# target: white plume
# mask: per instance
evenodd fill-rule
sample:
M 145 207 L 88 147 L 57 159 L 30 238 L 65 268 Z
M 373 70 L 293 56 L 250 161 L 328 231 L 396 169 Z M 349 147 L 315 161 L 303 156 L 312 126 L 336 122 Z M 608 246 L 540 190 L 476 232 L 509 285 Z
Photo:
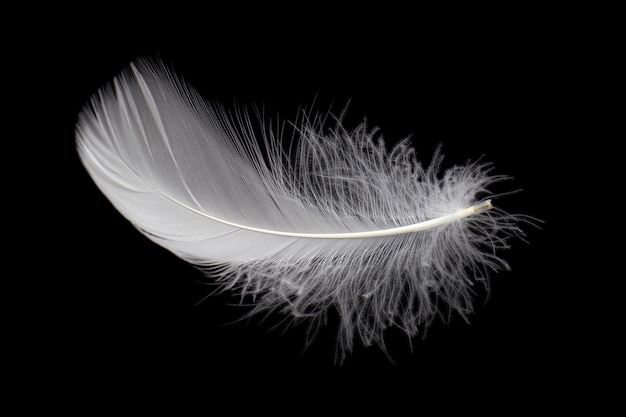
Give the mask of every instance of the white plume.
M 280 132 L 272 131 L 243 111 L 227 112 L 223 107 L 209 104 L 159 61 L 138 60 L 95 95 L 80 115 L 77 127 L 77 142 L 80 159 L 99 188 L 128 220 L 150 239 L 197 267 L 206 268 L 227 288 L 255 299 L 254 312 L 277 310 L 321 324 L 331 308 L 340 315 L 339 348 L 341 358 L 352 349 L 355 338 L 367 345 L 377 343 L 384 348 L 383 330 L 396 325 L 412 336 L 438 316 L 456 312 L 464 316 L 472 310 L 473 282 L 486 283 L 488 272 L 507 266 L 496 251 L 505 247 L 508 235 L 520 233 L 515 217 L 491 207 L 487 186 L 502 178 L 491 176 L 487 165 L 474 163 L 440 172 L 441 155 L 437 152 L 428 166 L 422 166 L 405 140 L 388 151 L 375 130 L 369 130 L 364 123 L 350 132 L 342 127 L 340 119 L 333 128 L 325 128 L 323 118 L 302 115 L 295 124 L 293 145 L 284 150 Z

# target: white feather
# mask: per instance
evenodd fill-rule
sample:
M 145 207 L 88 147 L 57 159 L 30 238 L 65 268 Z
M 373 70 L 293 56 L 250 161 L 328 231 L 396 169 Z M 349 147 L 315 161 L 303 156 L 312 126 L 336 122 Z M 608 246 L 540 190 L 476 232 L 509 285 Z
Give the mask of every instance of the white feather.
M 279 135 L 254 122 L 245 111 L 230 112 L 208 103 L 159 62 L 143 60 L 134 63 L 95 96 L 81 114 L 77 126 L 77 142 L 80 159 L 99 188 L 128 220 L 149 238 L 194 265 L 211 268 L 212 274 L 228 288 L 256 298 L 255 311 L 279 309 L 296 317 L 311 317 L 313 324 L 323 320 L 330 308 L 340 312 L 339 346 L 342 356 L 352 349 L 355 336 L 367 345 L 374 342 L 384 346 L 383 333 L 388 326 L 398 326 L 412 337 L 438 314 L 452 310 L 464 315 L 472 310 L 471 283 L 486 280 L 488 271 L 507 266 L 496 254 L 509 234 L 521 232 L 515 224 L 517 218 L 491 207 L 486 186 L 501 178 L 490 176 L 488 166 L 474 163 L 440 172 L 440 153 L 424 168 L 405 141 L 387 151 L 375 130 L 368 130 L 365 123 L 348 132 L 338 120 L 336 127 L 326 129 L 322 118 L 301 117 L 296 124 L 297 144 L 285 151 Z

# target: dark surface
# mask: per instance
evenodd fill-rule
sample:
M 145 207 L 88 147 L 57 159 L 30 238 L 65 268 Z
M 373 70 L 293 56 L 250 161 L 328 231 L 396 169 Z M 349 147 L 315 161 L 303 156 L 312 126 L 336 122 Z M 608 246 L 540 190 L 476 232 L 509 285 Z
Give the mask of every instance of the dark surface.
M 584 365 L 571 367 L 571 357 L 563 353 L 576 349 L 584 359 L 583 343 L 592 336 L 579 334 L 576 327 L 584 320 L 571 286 L 571 255 L 557 250 L 563 243 L 565 226 L 559 214 L 572 200 L 558 160 L 566 158 L 569 145 L 562 129 L 580 122 L 568 111 L 576 98 L 570 87 L 568 51 L 547 25 L 533 31 L 504 24 L 496 31 L 424 32 L 407 26 L 389 30 L 340 33 L 330 40 L 290 28 L 262 35 L 250 28 L 241 41 L 207 35 L 208 41 L 184 33 L 141 40 L 111 39 L 81 45 L 64 42 L 52 59 L 41 63 L 40 73 L 54 74 L 46 84 L 55 98 L 54 165 L 62 178 L 57 196 L 62 203 L 54 226 L 65 238 L 65 245 L 49 244 L 55 260 L 43 265 L 42 275 L 55 271 L 43 285 L 45 312 L 37 314 L 36 341 L 25 350 L 38 357 L 48 379 L 63 373 L 82 387 L 109 378 L 116 385 L 134 387 L 170 381 L 233 384 L 235 391 L 269 383 L 269 376 L 278 378 L 283 389 L 296 389 L 322 377 L 324 381 L 388 387 L 403 385 L 410 393 L 418 382 L 441 392 L 461 386 L 490 395 L 518 383 L 527 391 L 510 395 L 555 399 L 552 386 L 576 378 Z M 170 63 L 206 96 L 232 106 L 236 103 L 265 105 L 268 113 L 292 118 L 300 105 L 310 105 L 315 98 L 319 110 L 332 106 L 337 112 L 350 102 L 346 123 L 354 125 L 366 116 L 370 126 L 378 126 L 389 144 L 411 135 L 421 158 L 427 161 L 439 143 L 449 165 L 483 157 L 494 164 L 496 173 L 514 177 L 497 191 L 524 189 L 497 202 L 501 208 L 545 220 L 542 230 L 526 227 L 528 243 L 513 240 L 513 248 L 503 254 L 513 270 L 492 275 L 490 298 L 479 292 L 469 324 L 454 316 L 449 324 L 435 322 L 425 339 L 408 340 L 392 329 L 387 337 L 389 358 L 376 347 L 358 347 L 341 368 L 334 365 L 336 317 L 332 317 L 310 347 L 305 351 L 306 327 L 272 329 L 282 317 L 237 321 L 247 310 L 228 294 L 205 297 L 211 290 L 198 271 L 142 236 L 111 206 L 84 171 L 74 149 L 74 123 L 85 100 L 137 56 L 157 54 Z M 46 345 L 44 355 L 36 347 Z

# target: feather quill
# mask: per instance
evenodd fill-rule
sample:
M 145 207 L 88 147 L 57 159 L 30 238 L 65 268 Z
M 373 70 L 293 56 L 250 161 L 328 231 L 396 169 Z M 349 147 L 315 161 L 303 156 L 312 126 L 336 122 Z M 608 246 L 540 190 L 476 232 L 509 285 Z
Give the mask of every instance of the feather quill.
M 254 312 L 278 310 L 319 325 L 333 308 L 340 316 L 338 346 L 341 360 L 353 349 L 355 339 L 366 345 L 376 343 L 384 348 L 384 329 L 396 325 L 412 337 L 438 316 L 456 312 L 465 317 L 472 309 L 472 284 L 478 281 L 487 284 L 488 273 L 508 266 L 496 253 L 507 246 L 507 236 L 522 233 L 517 225 L 518 217 L 493 208 L 487 187 L 502 177 L 492 176 L 488 164 L 470 163 L 441 172 L 439 151 L 426 166 L 418 162 L 407 140 L 387 150 L 377 131 L 368 129 L 365 123 L 348 132 L 338 119 L 335 126 L 327 129 L 324 118 L 302 115 L 294 125 L 296 137 L 289 149 L 283 149 L 280 134 L 266 129 L 243 110 L 230 113 L 223 107 L 209 103 L 160 61 L 142 60 L 133 63 L 93 97 L 80 114 L 76 129 L 78 154 L 90 176 L 119 212 L 147 237 L 192 264 L 209 271 L 225 288 L 255 299 Z

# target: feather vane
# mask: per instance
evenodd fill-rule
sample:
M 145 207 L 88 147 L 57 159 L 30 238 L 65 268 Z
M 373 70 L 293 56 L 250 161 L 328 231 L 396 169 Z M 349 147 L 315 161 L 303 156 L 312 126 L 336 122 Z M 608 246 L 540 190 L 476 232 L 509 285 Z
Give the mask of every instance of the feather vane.
M 507 246 L 506 237 L 521 233 L 515 217 L 492 207 L 488 187 L 502 177 L 493 176 L 487 164 L 471 163 L 442 171 L 439 151 L 425 167 L 406 140 L 387 150 L 377 131 L 364 123 L 349 132 L 338 119 L 335 127 L 325 128 L 325 118 L 301 116 L 295 125 L 295 137 L 290 148 L 284 150 L 279 133 L 260 127 L 247 111 L 230 112 L 206 100 L 159 61 L 138 60 L 93 97 L 80 115 L 77 127 L 77 145 L 80 158 L 91 177 L 119 212 L 151 240 L 198 267 L 209 269 L 225 288 L 255 298 L 254 312 L 276 310 L 320 324 L 332 308 L 339 312 L 339 349 L 341 358 L 353 348 L 355 339 L 384 346 L 383 330 L 395 325 L 413 337 L 439 314 L 446 316 L 451 310 L 464 316 L 472 311 L 472 284 L 478 282 L 487 283 L 488 273 L 508 266 L 496 253 Z

